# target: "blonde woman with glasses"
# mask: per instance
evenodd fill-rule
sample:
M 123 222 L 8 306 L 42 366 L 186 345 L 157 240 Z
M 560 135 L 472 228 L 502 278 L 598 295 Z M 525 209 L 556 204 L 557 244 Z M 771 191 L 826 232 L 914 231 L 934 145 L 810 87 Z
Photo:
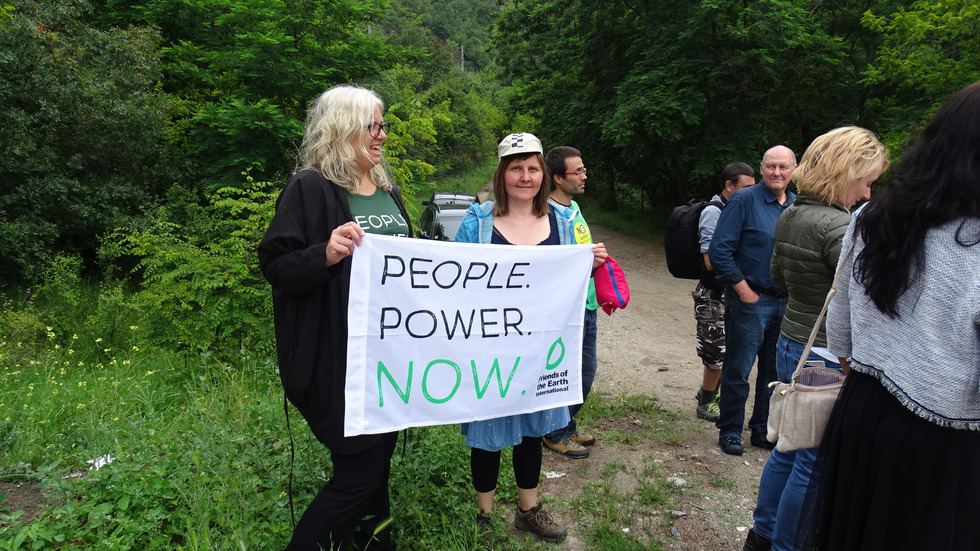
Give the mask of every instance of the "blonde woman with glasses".
M 944 551 L 980 549 L 980 532 L 976 502 L 980 487 L 976 458 L 980 455 L 980 81 L 957 92 L 938 110 L 893 168 L 888 187 L 858 212 L 844 237 L 844 245 L 854 242 L 853 252 L 841 259 L 843 277 L 826 315 L 829 349 L 851 367 L 830 419 L 819 456 L 825 460 L 811 542 L 814 549 L 834 551 L 925 550 Z
M 875 135 L 864 128 L 849 126 L 832 130 L 816 138 L 807 149 L 791 178 L 797 184 L 798 194 L 794 203 L 778 219 L 775 230 L 775 244 L 770 266 L 771 277 L 778 289 L 788 294 L 788 302 L 781 323 L 777 346 L 776 367 L 779 380 L 789 382 L 818 317 L 834 279 L 844 233 L 851 219 L 850 211 L 859 201 L 870 199 L 872 184 L 888 166 L 887 152 Z M 773 550 L 787 551 L 802 549 L 801 520 L 817 449 L 800 449 L 786 452 L 772 450 L 762 475 L 754 517 L 754 527 L 750 530 L 744 547 L 746 551 Z M 827 350 L 826 330 L 821 326 L 809 357 L 809 362 L 833 369 L 842 369 L 836 357 Z
M 332 462 L 332 477 L 313 500 L 296 526 L 287 550 L 338 549 L 353 544 L 358 549 L 383 550 L 395 549 L 388 526 L 390 511 L 388 484 L 391 459 L 398 433 L 349 437 L 343 436 L 347 340 L 347 311 L 352 257 L 366 232 L 410 237 L 413 231 L 399 192 L 383 164 L 383 148 L 389 126 L 382 118 L 384 105 L 375 92 L 355 86 L 336 86 L 323 93 L 310 107 L 302 149 L 301 167 L 278 198 L 276 213 L 258 249 L 261 270 L 272 286 L 275 326 L 280 375 L 287 399 L 299 410 L 318 440 L 328 448 Z

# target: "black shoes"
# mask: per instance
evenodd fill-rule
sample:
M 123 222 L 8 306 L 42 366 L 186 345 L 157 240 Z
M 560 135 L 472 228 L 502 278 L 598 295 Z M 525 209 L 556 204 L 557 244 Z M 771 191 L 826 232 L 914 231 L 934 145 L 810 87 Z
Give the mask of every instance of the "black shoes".
M 771 442 L 767 440 L 767 433 L 753 431 L 750 439 L 752 446 L 761 448 L 771 450 L 775 448 L 775 443 Z
M 717 391 L 713 392 L 706 391 L 701 387 L 695 397 L 698 402 L 696 413 L 697 417 L 713 422 L 717 422 L 720 417 L 720 392 Z
M 757 534 L 754 529 L 750 529 L 749 531 L 742 551 L 772 551 L 772 541 Z
M 744 453 L 744 449 L 742 445 L 740 436 L 736 434 L 732 434 L 728 435 L 722 435 L 719 439 L 719 446 L 724 453 L 731 455 L 741 455 Z

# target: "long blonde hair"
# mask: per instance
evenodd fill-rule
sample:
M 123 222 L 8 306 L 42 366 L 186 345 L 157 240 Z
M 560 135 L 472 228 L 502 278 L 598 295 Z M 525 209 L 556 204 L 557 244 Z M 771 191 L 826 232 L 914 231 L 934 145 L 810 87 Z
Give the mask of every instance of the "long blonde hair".
M 358 159 L 369 155 L 368 150 L 357 137 L 367 130 L 366 126 L 373 122 L 375 109 L 384 109 L 383 101 L 374 91 L 354 85 L 338 85 L 327 90 L 312 102 L 308 112 L 306 129 L 302 144 L 301 157 L 301 168 L 315 168 L 326 178 L 351 193 L 356 193 L 360 180 L 360 171 L 358 167 Z M 370 175 L 373 182 L 384 191 L 390 191 L 392 186 L 383 156 L 382 163 L 371 168 Z
M 845 126 L 830 131 L 816 138 L 806 150 L 797 169 L 793 173 L 791 177 L 797 184 L 799 191 L 814 195 L 827 204 L 840 200 L 857 180 L 876 173 L 879 169 L 883 171 L 889 166 L 887 152 L 874 133 L 867 129 L 855 126 Z

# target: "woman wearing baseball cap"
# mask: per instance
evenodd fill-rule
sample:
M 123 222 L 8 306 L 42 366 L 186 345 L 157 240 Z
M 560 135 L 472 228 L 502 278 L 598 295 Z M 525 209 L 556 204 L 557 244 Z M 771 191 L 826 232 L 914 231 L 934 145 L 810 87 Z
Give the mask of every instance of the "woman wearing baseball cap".
M 471 206 L 456 235 L 456 242 L 510 245 L 554 245 L 575 243 L 572 228 L 573 210 L 548 203 L 550 188 L 542 183 L 550 181 L 540 140 L 531 133 L 514 133 L 504 138 L 498 146 L 499 163 L 493 178 L 493 192 L 495 199 Z M 501 449 L 513 446 L 513 464 L 518 490 L 518 502 L 514 523 L 516 528 L 533 532 L 546 541 L 557 541 L 565 537 L 566 531 L 537 501 L 537 489 L 542 463 L 542 436 L 569 423 L 568 407 L 547 410 L 463 424 L 461 428 L 471 449 L 471 470 L 479 508 L 476 520 L 479 525 L 489 528 L 500 463 Z M 601 265 L 607 255 L 603 244 L 594 245 L 594 267 Z

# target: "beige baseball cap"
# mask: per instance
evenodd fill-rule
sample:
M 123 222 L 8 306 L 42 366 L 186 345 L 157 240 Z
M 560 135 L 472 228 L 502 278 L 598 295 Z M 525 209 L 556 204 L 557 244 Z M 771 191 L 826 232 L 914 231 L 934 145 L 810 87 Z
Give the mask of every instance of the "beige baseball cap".
M 514 133 L 505 137 L 498 145 L 498 159 L 517 154 L 535 153 L 539 153 L 543 154 L 542 144 L 538 138 L 532 134 L 528 133 Z

